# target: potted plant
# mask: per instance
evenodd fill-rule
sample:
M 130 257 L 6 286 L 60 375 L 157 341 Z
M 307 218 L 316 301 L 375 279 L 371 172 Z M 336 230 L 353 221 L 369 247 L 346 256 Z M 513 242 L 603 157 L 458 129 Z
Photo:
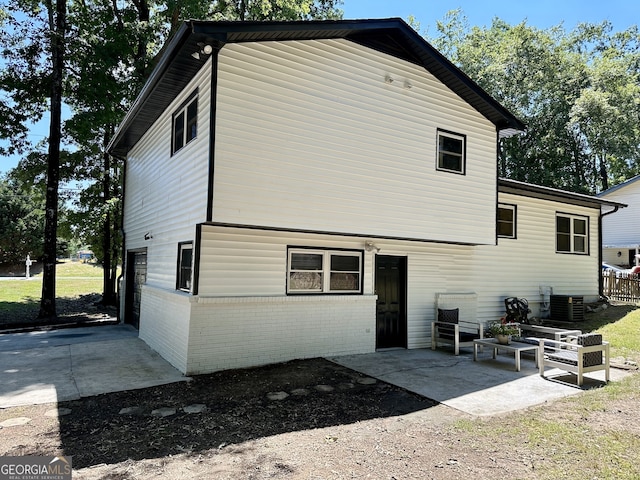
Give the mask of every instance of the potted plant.
M 498 343 L 505 344 L 509 344 L 512 336 L 519 334 L 519 329 L 516 324 L 511 323 L 507 323 L 505 318 L 501 318 L 500 321 L 493 322 L 489 325 L 488 329 L 488 333 L 493 337 L 497 339 Z

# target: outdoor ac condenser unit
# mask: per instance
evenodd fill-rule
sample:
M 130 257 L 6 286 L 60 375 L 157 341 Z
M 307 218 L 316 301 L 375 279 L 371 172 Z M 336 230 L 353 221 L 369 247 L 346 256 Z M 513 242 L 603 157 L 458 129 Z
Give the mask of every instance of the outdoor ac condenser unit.
M 550 313 L 552 320 L 574 322 L 584 321 L 584 301 L 582 296 L 558 295 L 551 295 L 550 300 Z

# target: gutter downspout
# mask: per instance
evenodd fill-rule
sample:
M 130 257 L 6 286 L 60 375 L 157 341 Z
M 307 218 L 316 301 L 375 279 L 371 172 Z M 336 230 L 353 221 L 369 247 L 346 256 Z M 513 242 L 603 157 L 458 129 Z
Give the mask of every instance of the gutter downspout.
M 603 248 L 602 231 L 602 219 L 606 216 L 614 213 L 618 211 L 620 207 L 617 205 L 615 205 L 613 210 L 604 213 L 600 213 L 598 220 L 598 240 L 599 244 L 598 253 L 598 272 L 599 296 L 604 298 L 603 289 L 602 263 L 603 257 L 602 252 Z

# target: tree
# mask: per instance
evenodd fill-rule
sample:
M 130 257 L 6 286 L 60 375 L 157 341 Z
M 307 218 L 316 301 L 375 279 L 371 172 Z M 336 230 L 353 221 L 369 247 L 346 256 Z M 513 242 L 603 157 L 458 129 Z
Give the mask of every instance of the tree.
M 40 194 L 32 189 L 23 190 L 15 181 L 0 178 L 0 263 L 11 263 L 24 261 L 27 255 L 31 255 L 32 259 L 39 258 L 43 252 L 44 216 L 44 203 Z
M 465 17 L 457 10 L 451 12 L 437 25 L 438 33 L 431 41 L 467 74 L 527 124 L 527 132 L 501 141 L 499 148 L 499 174 L 513 179 L 585 193 L 594 193 L 607 187 L 613 178 L 618 183 L 638 171 L 638 147 L 640 140 L 638 129 L 638 64 L 638 33 L 635 27 L 616 34 L 612 34 L 610 24 L 583 24 L 568 34 L 561 25 L 543 30 L 532 27 L 525 22 L 513 26 L 495 17 L 490 27 L 469 27 Z
M 618 183 L 636 174 L 639 170 L 640 129 L 638 123 L 640 116 L 640 56 L 637 52 L 640 47 L 640 39 L 636 26 L 617 34 L 611 34 L 611 25 L 605 22 L 597 27 L 589 26 L 580 27 L 586 32 L 582 36 L 597 46 L 595 52 L 589 52 L 586 66 L 589 82 L 575 101 L 570 112 L 570 123 L 585 146 L 585 152 L 590 161 L 594 177 L 598 180 L 593 187 L 607 190 L 611 181 Z
M 0 19 L 4 28 L 0 35 L 5 66 L 0 75 L 0 87 L 3 94 L 0 100 L 0 137 L 24 140 L 13 143 L 11 148 L 27 153 L 19 165 L 20 177 L 33 183 L 47 181 L 47 194 L 43 291 L 40 316 L 55 316 L 55 234 L 58 222 L 57 211 L 59 183 L 76 180 L 83 182 L 84 190 L 77 200 L 77 213 L 68 217 L 78 222 L 77 228 L 91 244 L 104 266 L 103 303 L 115 303 L 116 266 L 120 258 L 120 193 L 122 162 L 106 154 L 106 148 L 117 126 L 133 101 L 158 57 L 161 47 L 176 30 L 183 19 L 254 20 L 340 18 L 339 0 L 255 0 L 202 2 L 198 0 L 170 0 L 166 1 L 132 0 L 117 2 L 110 0 L 71 1 L 61 0 L 21 0 L 2 4 Z M 40 118 L 48 106 L 52 117 L 47 153 L 27 142 L 26 123 Z M 60 106 L 63 99 L 73 112 L 61 131 Z M 66 152 L 60 148 L 62 132 L 66 143 L 75 146 Z M 42 49 L 42 38 L 47 39 L 45 54 Z
M 43 280 L 40 317 L 55 317 L 55 277 L 60 150 L 61 134 L 61 111 L 63 91 L 64 58 L 66 30 L 66 0 L 46 0 L 42 2 L 31 0 L 19 0 L 2 6 L 4 29 L 1 37 L 3 44 L 2 54 L 4 63 L 0 78 L 3 95 L 3 109 L 18 112 L 1 122 L 0 132 L 13 140 L 13 131 L 17 134 L 18 141 L 12 149 L 22 151 L 28 146 L 25 137 L 26 121 L 39 119 L 46 107 L 47 99 L 50 113 L 50 123 L 47 159 L 47 177 L 43 262 Z
M 40 120 L 46 108 L 47 90 L 47 65 L 40 54 L 40 48 L 36 42 L 24 42 L 29 38 L 45 38 L 46 31 L 45 22 L 38 5 L 27 2 L 4 2 L 0 3 L 0 38 L 2 66 L 0 73 L 0 138 L 10 140 L 7 146 L 0 147 L 0 155 L 23 153 L 31 146 L 28 137 L 28 123 Z
M 63 91 L 63 85 L 67 7 L 66 0 L 56 0 L 54 6 L 51 0 L 46 0 L 49 27 L 48 44 L 51 58 L 50 99 L 50 124 L 48 144 L 47 183 L 45 213 L 44 247 L 43 258 L 43 282 L 39 318 L 57 317 L 55 302 L 56 300 L 55 288 L 57 249 L 58 203 L 60 150 L 62 122 L 61 118 Z
M 239 20 L 338 18 L 342 13 L 335 6 L 340 2 L 333 0 L 216 1 L 211 3 L 195 1 L 171 1 L 155 4 L 140 0 L 122 4 L 106 0 L 95 0 L 90 3 L 73 3 L 70 9 L 70 21 L 78 33 L 70 43 L 69 105 L 74 109 L 74 115 L 64 126 L 78 148 L 71 156 L 71 164 L 76 166 L 73 178 L 82 181 L 97 181 L 99 185 L 90 184 L 77 199 L 77 213 L 71 217 L 78 221 L 78 228 L 104 267 L 102 303 L 115 304 L 116 267 L 120 259 L 121 231 L 121 205 L 120 200 L 122 162 L 106 154 L 106 148 L 118 124 L 144 82 L 159 53 L 160 46 L 176 31 L 183 19 L 189 18 Z

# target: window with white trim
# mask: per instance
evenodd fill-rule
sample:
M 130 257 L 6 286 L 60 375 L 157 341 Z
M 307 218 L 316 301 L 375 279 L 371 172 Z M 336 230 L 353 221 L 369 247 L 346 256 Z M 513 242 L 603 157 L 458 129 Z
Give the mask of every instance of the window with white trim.
M 342 251 L 315 249 L 290 248 L 288 254 L 287 293 L 294 294 L 348 293 L 362 293 L 362 272 L 363 264 L 361 251 Z
M 556 216 L 556 253 L 564 253 L 588 254 L 588 217 L 557 213 Z
M 516 238 L 516 206 L 507 204 L 498 204 L 497 225 L 497 236 L 503 238 Z
M 193 242 L 181 242 L 178 246 L 178 260 L 176 289 L 188 292 L 191 292 L 192 282 L 193 247 Z
M 196 138 L 197 134 L 197 95 L 194 94 L 190 99 L 173 114 L 172 121 L 172 155 Z
M 466 136 L 461 134 L 438 129 L 437 134 L 437 169 L 443 171 L 462 174 L 465 174 Z

